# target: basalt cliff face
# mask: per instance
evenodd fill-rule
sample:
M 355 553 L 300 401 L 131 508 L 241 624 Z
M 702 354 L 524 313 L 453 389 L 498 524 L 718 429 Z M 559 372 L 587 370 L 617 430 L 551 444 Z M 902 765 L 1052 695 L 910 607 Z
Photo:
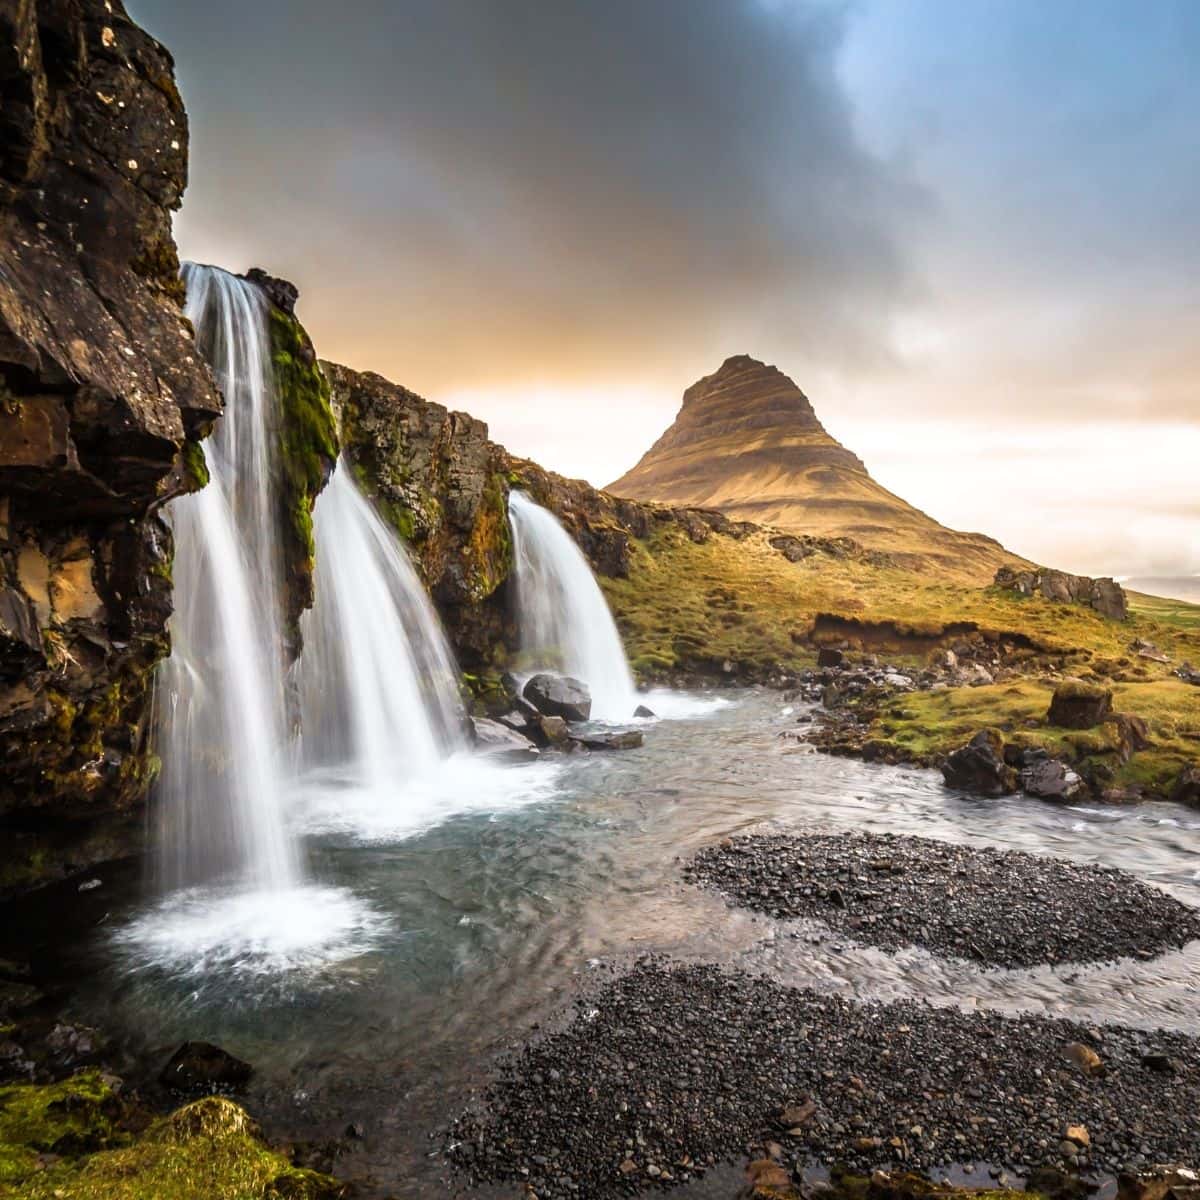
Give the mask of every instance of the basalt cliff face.
M 220 398 L 181 315 L 182 291 L 169 221 L 186 181 L 187 125 L 167 51 L 130 21 L 117 0 L 20 1 L 0 6 L 0 815 L 7 844 L 0 889 L 49 878 L 113 853 L 112 827 L 97 823 L 143 796 L 155 770 L 145 735 L 150 670 L 166 651 L 165 624 L 171 608 L 171 536 L 156 511 L 169 497 L 197 487 L 203 474 L 197 444 L 221 410 Z
M 851 538 L 869 549 L 885 552 L 902 565 L 919 567 L 931 564 L 946 575 L 981 584 L 989 582 L 999 567 L 1021 562 L 988 537 L 949 530 L 873 481 L 862 461 L 827 433 L 801 389 L 777 368 L 743 355 L 727 359 L 719 369 L 688 388 L 676 420 L 633 469 L 608 487 L 612 493 L 645 501 L 716 508 L 736 519 L 748 520 L 800 534 Z

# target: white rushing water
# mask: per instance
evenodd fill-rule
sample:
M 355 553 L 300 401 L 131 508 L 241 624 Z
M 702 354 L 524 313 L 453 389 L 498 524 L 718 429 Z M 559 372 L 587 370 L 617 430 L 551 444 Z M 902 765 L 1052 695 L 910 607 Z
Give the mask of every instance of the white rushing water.
M 376 793 L 395 790 L 405 779 L 426 772 L 466 745 L 455 663 L 437 616 L 401 542 L 358 489 L 348 465 L 342 460 L 315 507 L 316 574 L 314 607 L 302 617 L 301 712 L 304 763 L 313 768 L 346 768 Z
M 515 578 L 522 664 L 526 670 L 555 670 L 587 683 L 593 699 L 592 719 L 611 722 L 629 721 L 640 701 L 613 617 L 584 555 L 554 515 L 518 490 L 509 497 L 509 512 L 514 544 Z
M 226 878 L 272 890 L 296 885 L 302 870 L 284 818 L 286 715 L 282 629 L 282 576 L 278 529 L 277 409 L 265 298 L 256 286 L 215 268 L 190 265 L 184 269 L 188 295 L 186 312 L 225 398 L 225 411 L 204 447 L 211 480 L 200 492 L 174 500 L 167 510 L 175 541 L 172 652 L 156 679 L 157 750 L 164 764 L 156 799 L 160 816 L 159 859 L 163 885 L 172 888 Z

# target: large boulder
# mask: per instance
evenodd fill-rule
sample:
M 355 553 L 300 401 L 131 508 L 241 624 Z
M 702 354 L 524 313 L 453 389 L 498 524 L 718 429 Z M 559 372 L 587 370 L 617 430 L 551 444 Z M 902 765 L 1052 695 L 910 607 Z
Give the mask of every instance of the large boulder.
M 1091 729 L 1104 722 L 1112 712 L 1112 691 L 1102 686 L 1079 680 L 1067 680 L 1057 686 L 1053 694 L 1047 717 L 1050 724 L 1061 728 L 1081 730 Z
M 478 754 L 490 758 L 516 762 L 531 761 L 539 757 L 540 751 L 530 738 L 501 722 L 484 718 L 472 718 L 471 723 L 473 729 L 475 750 Z
M 142 799 L 156 770 L 145 727 L 152 670 L 169 646 L 171 536 L 158 514 L 165 500 L 201 485 L 205 472 L 199 443 L 221 411 L 220 397 L 181 314 L 183 293 L 170 221 L 186 183 L 188 128 L 168 52 L 130 20 L 119 0 L 28 0 L 0 5 L 0 481 L 0 813 L 11 814 L 20 831 L 7 836 L 2 887 L 30 886 L 132 850 L 143 822 L 113 815 Z
M 1003 739 L 996 730 L 982 730 L 971 738 L 969 742 L 951 753 L 941 766 L 945 783 L 949 786 L 980 794 L 999 795 L 1016 791 L 1017 772 L 1006 763 Z
M 528 680 L 523 691 L 523 697 L 545 716 L 556 716 L 568 721 L 586 721 L 590 719 L 592 704 L 590 692 L 586 684 L 577 679 L 541 672 Z
M 952 753 L 941 767 L 947 786 L 987 796 L 999 796 L 1011 794 L 1018 790 L 1018 772 L 1004 761 L 1004 740 L 996 730 L 985 729 L 976 734 L 968 744 Z

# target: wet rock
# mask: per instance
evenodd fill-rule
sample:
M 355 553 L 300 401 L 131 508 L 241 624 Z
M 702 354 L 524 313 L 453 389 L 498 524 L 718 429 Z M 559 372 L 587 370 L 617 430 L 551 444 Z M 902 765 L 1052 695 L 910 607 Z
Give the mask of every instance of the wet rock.
M 639 704 L 635 710 L 633 716 L 640 719 L 647 719 L 656 718 L 656 714 L 645 705 Z
M 578 738 L 587 749 L 600 751 L 611 750 L 627 750 L 641 747 L 644 743 L 644 734 L 639 730 L 627 730 L 604 733 L 592 734 Z
M 572 743 L 567 723 L 561 716 L 545 716 L 539 715 L 536 719 L 535 724 L 539 741 L 545 746 L 565 747 Z
M 114 2 L 75 0 L 71 3 L 10 3 L 0 7 L 0 394 L 0 810 L 54 823 L 56 836 L 12 846 L 2 891 L 35 886 L 96 862 L 95 825 L 142 799 L 153 773 L 144 727 L 153 666 L 167 651 L 172 538 L 156 512 L 165 500 L 199 485 L 186 460 L 221 411 L 221 399 L 182 316 L 179 264 L 170 226 L 186 181 L 188 130 L 169 54 Z
M 1012 794 L 1017 790 L 1018 780 L 1017 772 L 1005 763 L 1003 738 L 994 730 L 983 730 L 974 736 L 969 744 L 951 753 L 941 768 L 947 786 L 983 795 L 998 796 Z
M 1026 767 L 1020 772 L 1020 783 L 1023 790 L 1030 795 L 1043 799 L 1061 802 L 1070 802 L 1088 794 L 1088 788 L 1081 776 L 1070 767 L 1056 759 L 1045 758 Z
M 1173 785 L 1170 798 L 1174 802 L 1183 804 L 1193 807 L 1200 808 L 1200 765 L 1185 767 Z
M 1104 687 L 1079 680 L 1067 680 L 1057 686 L 1053 694 L 1047 718 L 1049 724 L 1062 728 L 1081 730 L 1091 729 L 1105 721 L 1112 711 L 1112 691 Z
M 1196 686 L 1200 686 L 1200 669 L 1196 669 L 1190 662 L 1185 662 L 1175 672 L 1176 676 L 1185 682 Z
M 1190 1167 L 1179 1165 L 1158 1165 L 1135 1171 L 1122 1171 L 1118 1177 L 1117 1200 L 1194 1200 L 1200 1190 L 1200 1173 Z
M 592 703 L 590 693 L 585 683 L 573 678 L 545 673 L 534 675 L 526 684 L 522 694 L 539 712 L 546 716 L 560 717 L 568 721 L 584 722 L 590 719 Z
M 531 761 L 540 756 L 540 751 L 530 738 L 500 722 L 482 718 L 471 718 L 476 752 L 486 757 L 516 762 Z
M 834 647 L 821 647 L 818 652 L 817 664 L 819 668 L 826 668 L 839 667 L 845 662 L 845 655 L 843 651 Z
M 253 1075 L 252 1066 L 214 1045 L 204 1042 L 187 1042 L 181 1045 L 160 1073 L 160 1082 L 171 1089 L 183 1092 L 210 1092 L 244 1087 Z

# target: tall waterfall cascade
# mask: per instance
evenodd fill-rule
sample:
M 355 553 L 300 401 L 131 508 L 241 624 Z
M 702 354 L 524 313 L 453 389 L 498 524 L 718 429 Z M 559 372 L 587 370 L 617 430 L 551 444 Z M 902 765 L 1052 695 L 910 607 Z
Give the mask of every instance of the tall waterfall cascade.
M 454 660 L 437 616 L 400 540 L 359 490 L 348 463 L 342 460 L 314 509 L 316 552 L 315 605 L 301 620 L 304 649 L 300 665 L 303 758 L 306 766 L 348 770 L 377 795 L 396 790 L 406 777 L 425 773 L 466 744 Z
M 170 626 L 173 647 L 156 680 L 157 747 L 164 768 L 157 787 L 161 881 L 169 888 L 228 878 L 270 889 L 293 887 L 302 878 L 299 854 L 285 822 L 284 805 L 288 734 L 282 624 L 284 608 L 279 526 L 278 407 L 270 348 L 267 299 L 255 285 L 215 268 L 190 264 L 183 270 L 187 289 L 186 314 L 194 326 L 199 350 L 209 361 L 225 398 L 225 411 L 204 447 L 211 481 L 197 493 L 173 500 L 166 513 L 175 539 L 174 585 L 175 609 Z
M 522 663 L 528 669 L 557 670 L 586 682 L 592 695 L 593 719 L 616 722 L 630 719 L 639 703 L 633 678 L 613 617 L 584 554 L 553 514 L 516 489 L 509 496 L 509 513 L 514 545 L 514 571 Z

